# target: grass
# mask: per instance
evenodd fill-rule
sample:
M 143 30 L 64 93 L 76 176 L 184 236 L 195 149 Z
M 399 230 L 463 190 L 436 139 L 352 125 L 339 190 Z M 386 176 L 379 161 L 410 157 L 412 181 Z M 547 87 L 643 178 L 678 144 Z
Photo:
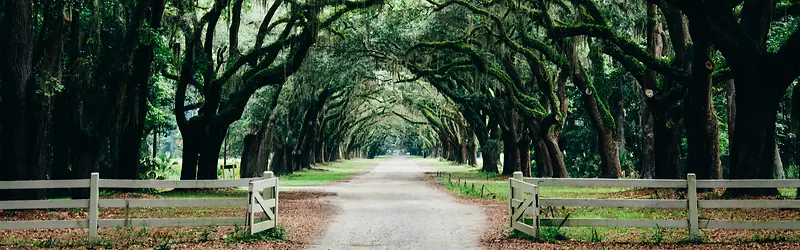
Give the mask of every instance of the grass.
M 280 186 L 312 186 L 325 185 L 335 181 L 343 180 L 366 170 L 375 163 L 376 160 L 364 159 L 354 159 L 314 165 L 313 169 L 300 171 L 287 176 L 280 176 Z
M 689 238 L 687 229 L 657 228 L 610 228 L 600 227 L 596 228 L 584 227 L 543 227 L 538 241 L 551 242 L 562 241 L 567 239 L 586 242 L 601 242 L 672 243 L 683 243 L 697 241 Z M 507 178 L 501 175 L 481 173 L 479 168 L 455 164 L 437 159 L 415 159 L 419 163 L 434 168 L 437 172 L 430 175 L 445 188 L 456 194 L 476 198 L 507 201 L 509 188 Z M 619 208 L 576 207 L 542 207 L 543 218 L 583 218 L 630 219 L 685 220 L 687 213 L 686 209 Z M 659 197 L 663 195 L 673 195 L 674 190 L 657 191 L 654 195 L 631 188 L 607 187 L 540 187 L 540 198 L 640 198 L 644 195 Z M 701 209 L 701 216 L 725 220 L 777 220 L 790 221 L 799 219 L 796 212 L 773 210 L 766 214 L 764 210 L 740 209 Z M 710 235 L 739 242 L 749 242 L 800 241 L 800 233 L 783 232 L 777 233 L 751 231 L 711 230 L 706 237 Z M 796 194 L 796 189 L 779 189 L 783 198 L 793 198 Z M 524 238 L 516 233 L 512 233 L 509 237 Z M 701 241 L 714 242 L 708 238 L 700 238 Z
M 445 188 L 459 194 L 479 198 L 485 198 L 504 201 L 508 199 L 508 186 L 507 177 L 494 173 L 486 173 L 480 172 L 480 168 L 456 164 L 438 159 L 424 158 L 418 158 L 417 162 L 433 168 L 437 171 L 442 173 L 432 175 L 439 180 Z M 540 187 L 540 198 L 596 198 L 605 197 L 612 194 L 625 191 L 632 190 L 631 188 L 601 187 Z M 483 189 L 483 195 L 481 195 L 481 189 Z M 473 183 L 475 187 L 473 190 Z
M 250 243 L 256 241 L 270 241 L 285 240 L 287 236 L 285 229 L 279 225 L 280 226 L 263 231 L 251 235 L 246 227 L 235 227 L 233 232 L 229 233 L 227 238 L 229 242 L 240 243 Z

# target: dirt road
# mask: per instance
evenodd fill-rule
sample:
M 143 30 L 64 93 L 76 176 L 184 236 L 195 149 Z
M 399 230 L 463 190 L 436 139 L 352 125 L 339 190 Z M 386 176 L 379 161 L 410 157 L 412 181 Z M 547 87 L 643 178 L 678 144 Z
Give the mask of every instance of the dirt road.
M 425 182 L 423 173 L 431 170 L 426 167 L 418 165 L 406 157 L 399 156 L 382 161 L 370 171 L 349 181 L 332 186 L 324 187 L 325 191 L 336 192 L 337 196 L 330 197 L 332 204 L 338 208 L 336 214 L 323 237 L 310 246 L 311 249 L 481 249 L 478 240 L 481 227 L 485 222 L 484 214 L 479 206 L 458 202 L 449 194 Z

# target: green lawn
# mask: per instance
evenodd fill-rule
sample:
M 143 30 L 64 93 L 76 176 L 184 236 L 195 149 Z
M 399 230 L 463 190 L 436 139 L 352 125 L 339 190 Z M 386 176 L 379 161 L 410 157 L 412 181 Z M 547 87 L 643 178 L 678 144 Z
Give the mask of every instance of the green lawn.
M 455 164 L 437 159 L 416 159 L 417 163 L 432 167 L 436 172 L 429 175 L 440 182 L 442 186 L 456 194 L 478 198 L 502 201 L 507 201 L 509 188 L 506 176 L 495 174 L 481 173 L 479 168 Z M 639 243 L 682 242 L 689 241 L 687 229 L 642 228 L 566 227 L 542 227 L 542 235 L 549 235 L 547 241 L 557 238 L 561 240 L 567 239 L 588 242 L 630 242 Z M 544 217 L 565 218 L 650 219 L 668 219 L 681 220 L 687 217 L 685 209 L 618 208 L 576 207 L 547 207 L 543 209 Z M 643 194 L 632 188 L 600 187 L 540 187 L 540 198 L 640 198 Z M 779 231 L 759 232 L 739 232 L 712 230 L 713 232 L 704 236 L 703 241 L 722 242 L 732 241 L 739 242 L 786 241 L 800 241 L 800 233 Z M 764 217 L 773 220 L 797 220 L 797 212 L 779 210 L 703 209 L 700 215 L 722 219 L 737 218 L 743 220 L 764 220 L 764 218 L 754 218 L 753 213 L 770 213 Z M 782 196 L 794 197 L 797 189 L 780 189 Z M 720 236 L 720 232 L 725 232 L 730 235 Z M 782 218 L 773 218 L 775 215 Z
M 341 180 L 362 172 L 365 171 L 376 163 L 380 158 L 378 159 L 361 159 L 345 160 L 329 163 L 315 165 L 311 170 L 306 170 L 295 173 L 291 175 L 279 177 L 281 186 L 310 186 L 325 185 L 335 181 Z
M 446 188 L 459 194 L 481 198 L 485 198 L 499 200 L 508 200 L 508 178 L 499 174 L 480 172 L 480 168 L 456 164 L 438 159 L 424 158 L 426 159 L 415 159 L 419 163 L 434 168 L 435 170 L 443 173 L 432 175 L 440 180 L 441 184 Z M 545 198 L 596 198 L 608 196 L 610 194 L 626 191 L 632 189 L 609 187 L 540 187 L 540 197 Z M 483 195 L 481 195 L 481 189 L 483 189 Z M 475 187 L 473 192 L 473 183 Z

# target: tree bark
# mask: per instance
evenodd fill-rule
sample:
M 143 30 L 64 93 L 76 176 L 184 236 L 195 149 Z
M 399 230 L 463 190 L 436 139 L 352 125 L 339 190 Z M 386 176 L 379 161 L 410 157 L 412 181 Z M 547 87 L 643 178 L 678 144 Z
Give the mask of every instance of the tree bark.
M 681 172 L 679 167 L 680 145 L 680 138 L 678 135 L 677 127 L 678 125 L 664 113 L 660 113 L 654 116 L 655 127 L 654 125 L 655 145 L 655 179 L 681 179 Z
M 26 91 L 30 89 L 33 57 L 33 19 L 32 4 L 26 0 L 8 0 L 3 7 L 5 15 L 3 19 L 2 39 L 2 66 L 0 70 L 0 79 L 2 79 L 2 100 L 3 134 L 0 140 L 3 154 L 2 158 L 5 171 L 0 180 L 7 181 L 25 179 L 28 164 L 27 160 L 30 155 L 29 151 L 28 128 L 26 114 L 29 104 L 29 100 Z M 6 200 L 11 199 L 24 199 L 22 192 L 13 191 L 2 191 L 0 195 L 0 199 Z
M 550 155 L 549 159 L 552 167 L 553 173 L 552 177 L 557 178 L 571 178 L 567 170 L 565 165 L 564 156 L 562 152 L 555 136 L 548 132 L 548 136 L 545 138 L 544 143 L 547 148 Z
M 515 139 L 514 130 L 504 130 L 502 134 L 503 142 L 503 146 L 504 158 L 502 174 L 506 176 L 511 176 L 515 171 L 519 170 L 519 152 L 517 148 L 517 140 Z
M 29 131 L 28 139 L 30 144 L 27 173 L 24 179 L 41 180 L 47 179 L 47 174 L 52 162 L 52 152 L 51 148 L 52 140 L 53 105 L 56 94 L 55 85 L 60 83 L 62 79 L 62 57 L 63 53 L 65 20 L 64 15 L 64 3 L 59 1 L 47 1 L 43 10 L 43 21 L 33 58 L 36 68 L 36 77 L 30 80 L 35 82 L 29 85 L 26 91 L 30 101 L 27 115 Z M 44 190 L 29 190 L 27 197 L 39 199 L 44 198 Z
M 728 105 L 728 154 L 727 167 L 730 168 L 732 164 L 731 153 L 732 153 L 732 149 L 731 145 L 733 145 L 736 121 L 736 100 L 735 102 L 736 94 L 734 80 L 727 80 L 727 93 L 726 97 Z
M 243 147 L 240 165 L 240 174 L 241 178 L 250 178 L 258 176 L 258 172 L 259 146 L 261 140 L 261 136 L 257 134 L 249 134 L 244 136 L 243 143 Z
M 183 138 L 181 177 L 179 178 L 182 180 L 196 180 L 197 178 L 199 155 L 200 157 L 200 151 L 203 147 L 204 139 L 202 134 L 190 131 L 191 127 L 186 130 L 181 131 Z
M 485 141 L 481 146 L 481 149 L 483 161 L 482 172 L 491 173 L 498 173 L 499 156 L 500 146 L 500 136 L 499 129 L 496 123 L 490 122 L 488 138 Z
M 552 161 L 550 157 L 549 149 L 545 143 L 545 140 L 538 135 L 533 136 L 534 153 L 536 156 L 536 176 L 542 178 L 549 177 L 553 177 L 553 172 Z
M 606 105 L 599 100 L 594 86 L 589 83 L 587 78 L 583 71 L 577 52 L 577 44 L 574 40 L 570 46 L 569 56 L 573 77 L 573 81 L 580 91 L 582 100 L 591 122 L 597 133 L 601 163 L 601 176 L 605 178 L 620 178 L 621 170 L 618 146 L 614 137 L 615 124 Z
M 692 78 L 684 105 L 686 118 L 686 135 L 688 146 L 688 160 L 687 173 L 695 173 L 698 179 L 722 179 L 721 165 L 719 155 L 719 145 L 717 121 L 712 98 L 713 92 L 711 75 L 714 68 L 712 57 L 713 50 L 704 32 L 697 27 L 705 24 L 698 20 L 694 20 L 691 27 L 694 43 L 693 49 Z
M 654 137 L 654 124 L 652 113 L 647 109 L 650 109 L 649 105 L 645 102 L 643 102 L 640 112 L 641 116 L 642 138 L 643 139 L 640 159 L 639 174 L 641 179 L 651 179 L 655 178 L 656 164 L 655 160 Z M 640 93 L 644 101 L 646 99 L 644 93 Z
M 531 144 L 531 140 L 528 136 L 523 136 L 517 143 L 517 147 L 519 154 L 519 167 L 521 171 L 525 177 L 531 177 L 531 159 L 530 154 Z
M 774 179 L 786 179 L 783 164 L 781 159 L 779 147 L 776 140 L 775 149 L 775 151 L 773 160 L 774 174 Z

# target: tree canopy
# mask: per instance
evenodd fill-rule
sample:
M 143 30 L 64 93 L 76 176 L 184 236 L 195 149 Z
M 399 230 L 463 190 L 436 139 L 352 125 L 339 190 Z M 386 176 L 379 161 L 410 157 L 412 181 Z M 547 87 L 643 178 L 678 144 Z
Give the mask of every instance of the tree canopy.
M 560 178 L 580 177 L 676 179 L 695 172 L 700 179 L 765 179 L 798 177 L 798 131 L 800 103 L 793 99 L 800 75 L 800 2 L 794 0 L 652 1 L 566 0 L 500 1 L 465 0 L 40 0 L 0 0 L 0 51 L 3 55 L 0 72 L 0 161 L 6 170 L 2 180 L 85 178 L 95 170 L 110 178 L 132 179 L 165 176 L 171 157 L 180 164 L 179 179 L 215 179 L 228 158 L 237 158 L 241 177 L 253 177 L 268 169 L 282 175 L 311 168 L 314 164 L 353 158 L 405 153 L 477 166 L 484 172 Z M 0 194 L 5 199 L 48 196 L 42 191 L 11 191 Z M 776 189 L 758 189 L 729 194 L 776 194 Z M 87 195 L 78 189 L 72 196 Z

